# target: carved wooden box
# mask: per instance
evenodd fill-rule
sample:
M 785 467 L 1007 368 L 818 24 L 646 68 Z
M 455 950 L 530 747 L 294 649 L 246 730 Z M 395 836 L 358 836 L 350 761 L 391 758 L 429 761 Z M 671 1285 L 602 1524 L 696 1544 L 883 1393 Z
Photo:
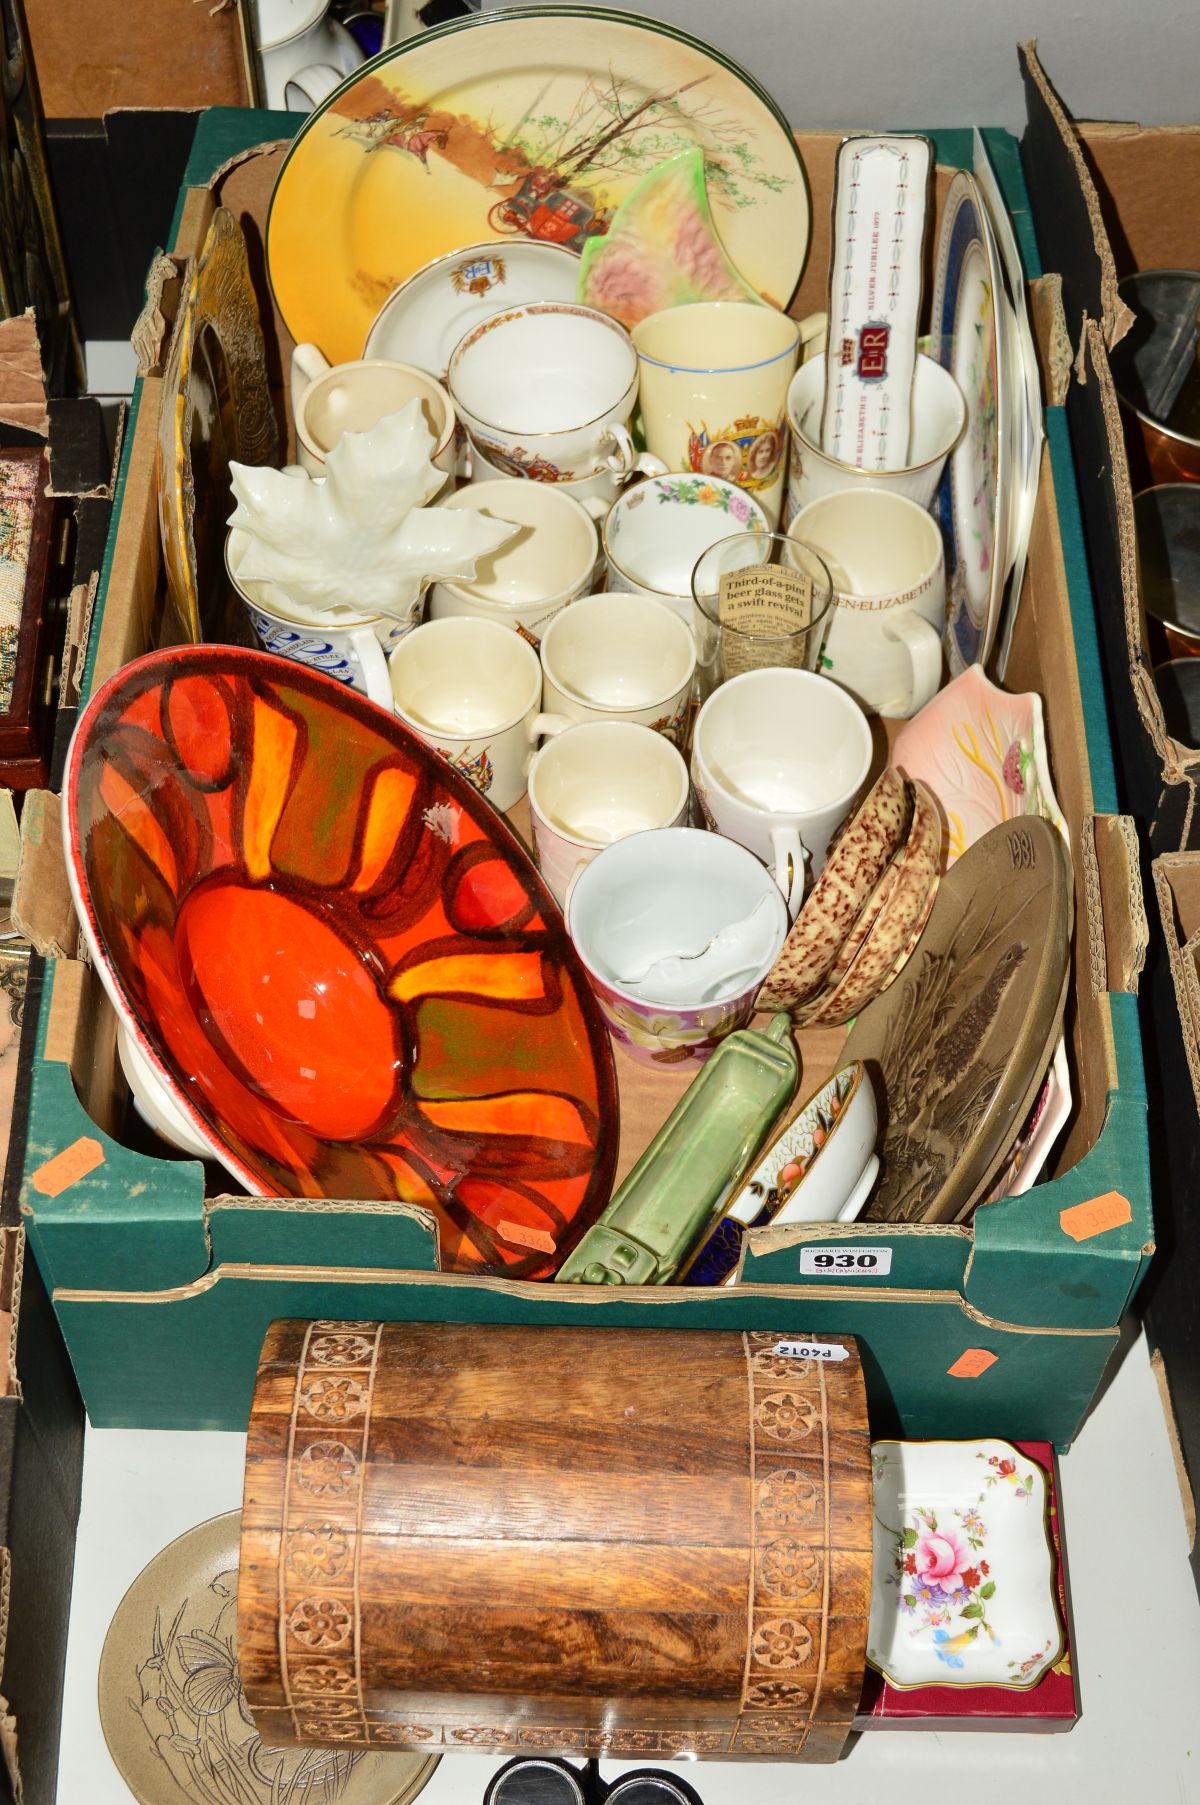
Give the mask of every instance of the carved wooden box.
M 239 1586 L 239 1659 L 247 1700 L 266 1743 L 290 1742 L 830 1761 L 841 1751 L 862 1691 L 871 1573 L 871 1464 L 864 1389 L 855 1345 L 839 1343 L 842 1358 L 805 1357 L 788 1334 L 352 1322 L 275 1322 L 264 1345 L 250 1421 Z

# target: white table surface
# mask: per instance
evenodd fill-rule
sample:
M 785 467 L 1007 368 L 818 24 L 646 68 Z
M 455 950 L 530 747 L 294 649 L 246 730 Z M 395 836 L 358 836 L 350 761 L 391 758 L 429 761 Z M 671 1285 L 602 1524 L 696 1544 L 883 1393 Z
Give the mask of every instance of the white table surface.
M 1075 1654 L 1084 1716 L 1068 1735 L 869 1732 L 833 1767 L 695 1762 L 685 1770 L 707 1805 L 824 1805 L 825 1800 L 855 1805 L 1105 1805 L 1200 1805 L 1200 1607 L 1186 1561 L 1186 1533 L 1172 1456 L 1144 1340 L 1137 1339 L 1062 1467 L 1062 1502 L 1075 1618 Z M 203 1519 L 240 1505 L 244 1438 L 233 1434 L 89 1431 L 68 1651 L 58 1805 L 129 1805 L 132 1798 L 107 1754 L 96 1705 L 98 1662 L 108 1623 L 129 1583 L 162 1546 Z M 454 1752 L 445 1757 L 422 1796 L 422 1805 L 477 1805 L 500 1759 Z M 600 1770 L 609 1779 L 632 1764 L 611 1762 Z

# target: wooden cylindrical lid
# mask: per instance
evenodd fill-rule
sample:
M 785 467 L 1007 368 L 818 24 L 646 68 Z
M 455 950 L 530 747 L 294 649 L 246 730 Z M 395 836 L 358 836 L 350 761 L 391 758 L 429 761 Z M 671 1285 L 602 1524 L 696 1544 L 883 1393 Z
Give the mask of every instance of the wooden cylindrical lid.
M 864 1387 L 855 1343 L 787 1334 L 317 1321 L 274 1323 L 264 1344 L 249 1428 L 239 1587 L 239 1664 L 247 1698 L 264 1741 L 600 1754 L 834 1760 L 845 1741 L 862 1689 L 871 1577 L 871 1463 Z

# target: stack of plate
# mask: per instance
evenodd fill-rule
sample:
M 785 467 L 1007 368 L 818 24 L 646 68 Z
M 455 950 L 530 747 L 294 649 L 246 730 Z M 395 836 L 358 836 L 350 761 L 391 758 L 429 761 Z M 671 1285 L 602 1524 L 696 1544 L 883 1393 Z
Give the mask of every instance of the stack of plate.
M 851 817 L 794 925 L 758 997 L 759 1008 L 788 1008 L 799 1024 L 837 1025 L 848 1021 L 895 980 L 914 951 L 932 908 L 940 876 L 942 828 L 936 802 L 923 784 L 906 780 L 893 766 L 884 771 L 857 812 Z

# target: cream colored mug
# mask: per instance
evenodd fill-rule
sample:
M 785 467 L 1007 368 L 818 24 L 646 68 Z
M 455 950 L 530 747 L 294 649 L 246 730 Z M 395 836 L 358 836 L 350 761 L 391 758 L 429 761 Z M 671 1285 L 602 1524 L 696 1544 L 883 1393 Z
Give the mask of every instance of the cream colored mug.
M 931 700 L 941 686 L 946 603 L 944 556 L 941 531 L 931 514 L 907 496 L 880 490 L 846 490 L 824 496 L 806 506 L 793 520 L 788 535 L 816 551 L 828 568 L 834 584 L 836 608 L 822 651 L 822 668 L 867 710 L 887 717 L 910 717 Z
M 773 527 L 779 522 L 786 477 L 786 395 L 806 337 L 814 342 L 826 326 L 823 314 L 800 323 L 775 309 L 750 302 L 687 303 L 646 317 L 631 332 L 639 361 L 639 397 L 646 448 L 673 470 L 686 470 L 735 483 L 755 497 Z

